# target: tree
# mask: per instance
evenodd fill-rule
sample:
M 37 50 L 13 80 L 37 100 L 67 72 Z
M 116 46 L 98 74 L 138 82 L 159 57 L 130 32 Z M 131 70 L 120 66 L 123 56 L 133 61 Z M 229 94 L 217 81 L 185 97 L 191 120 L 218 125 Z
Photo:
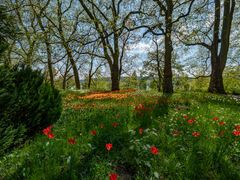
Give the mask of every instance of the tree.
M 8 48 L 9 44 L 9 39 L 13 39 L 16 35 L 16 27 L 13 25 L 15 24 L 13 16 L 12 16 L 8 13 L 6 11 L 7 8 L 5 6 L 1 5 L 0 6 L 0 55 Z
M 131 16 L 140 12 L 138 11 L 132 11 L 133 5 L 136 6 L 136 3 L 131 3 L 120 0 L 116 2 L 115 0 L 109 1 L 95 1 L 91 0 L 87 1 L 79 0 L 80 3 L 89 18 L 90 23 L 94 26 L 97 33 L 102 46 L 103 56 L 106 60 L 109 66 L 111 74 L 112 90 L 119 90 L 119 85 L 121 73 L 122 61 L 123 56 L 125 47 L 127 43 L 127 40 L 122 42 L 122 48 L 120 48 L 121 41 L 121 37 L 126 33 L 126 28 L 130 21 Z M 124 5 L 125 2 L 125 7 Z M 130 11 L 129 9 L 130 6 Z
M 56 13 L 49 13 L 49 10 L 44 12 L 43 11 L 43 15 L 49 22 L 49 23 L 52 27 L 53 31 L 52 36 L 53 36 L 59 40 L 60 38 L 61 45 L 64 49 L 71 65 L 74 76 L 75 83 L 76 89 L 80 89 L 80 81 L 77 64 L 76 60 L 74 57 L 74 50 L 72 49 L 73 45 L 72 43 L 75 41 L 75 36 L 77 32 L 79 23 L 79 19 L 82 12 L 80 9 L 73 9 L 73 0 L 69 1 L 68 3 L 64 2 L 61 0 L 57 0 L 56 4 L 53 3 L 49 8 L 54 8 L 58 9 Z M 62 59 L 66 60 L 66 57 Z
M 224 0 L 223 7 L 221 7 L 221 0 L 215 0 L 213 1 L 207 1 L 208 3 L 202 7 L 209 8 L 209 3 L 214 3 L 215 7 L 214 8 L 214 17 L 213 21 L 208 28 L 208 29 L 203 32 L 200 30 L 194 29 L 194 35 L 196 36 L 198 32 L 201 32 L 201 35 L 204 36 L 201 41 L 201 38 L 197 38 L 197 42 L 189 42 L 183 41 L 184 38 L 189 39 L 185 36 L 181 37 L 182 41 L 188 46 L 193 46 L 198 45 L 202 46 L 207 49 L 210 53 L 211 67 L 211 73 L 209 86 L 208 91 L 212 93 L 216 93 L 225 94 L 225 91 L 223 81 L 223 72 L 227 62 L 230 42 L 230 37 L 233 18 L 234 11 L 235 7 L 235 0 Z M 205 39 L 208 39 L 207 43 Z M 210 32 L 212 35 L 210 36 Z M 187 40 L 190 41 L 192 40 Z
M 30 8 L 25 8 L 27 3 L 26 1 L 22 2 L 18 2 L 20 1 L 18 0 L 15 1 L 11 0 L 10 5 L 10 6 L 14 8 L 15 13 L 18 20 L 18 24 L 21 31 L 21 36 L 17 41 L 17 47 L 16 45 L 17 50 L 14 52 L 18 55 L 19 59 L 22 58 L 24 63 L 30 66 L 32 66 L 35 61 L 38 58 L 34 57 L 36 54 L 36 49 L 38 41 L 38 36 L 35 21 L 36 20 L 34 15 L 33 14 L 29 9 Z
M 221 11 L 221 4 L 220 0 L 215 0 L 215 10 L 214 27 L 214 31 L 213 40 L 212 44 L 210 48 L 211 54 L 211 65 L 212 69 L 210 82 L 209 86 L 208 91 L 214 93 L 225 93 L 223 82 L 223 72 L 226 65 L 228 53 L 231 28 L 233 17 L 234 10 L 235 6 L 235 0 L 225 0 L 224 3 L 224 11 L 222 23 L 222 29 L 220 29 Z M 219 52 L 219 43 L 220 41 L 221 46 Z M 220 34 L 221 35 L 221 39 L 219 39 Z
M 130 76 L 124 77 L 121 83 L 121 87 L 123 88 L 132 89 L 132 88 L 134 89 L 138 88 L 138 79 L 136 71 L 134 71 Z
M 57 2 L 57 15 L 58 25 L 57 25 L 53 23 L 54 25 L 57 29 L 59 33 L 62 44 L 65 49 L 72 67 L 74 75 L 75 83 L 77 89 L 80 89 L 80 80 L 78 70 L 76 64 L 76 63 L 73 56 L 73 52 L 71 48 L 69 43 L 72 35 L 74 34 L 77 28 L 78 23 L 78 19 L 81 13 L 81 10 L 80 13 L 74 18 L 76 18 L 72 32 L 68 39 L 67 37 L 66 39 L 63 29 L 63 21 L 62 19 L 65 12 L 66 14 L 67 10 L 63 11 L 62 8 L 62 2 L 63 1 L 59 0 Z M 71 0 L 68 8 L 70 8 L 72 4 L 72 2 Z
M 153 36 L 152 39 L 152 45 L 150 49 L 151 49 L 148 53 L 148 58 L 145 62 L 144 60 L 143 73 L 145 70 L 145 75 L 147 75 L 149 77 L 153 78 L 154 83 L 158 84 L 157 85 L 157 89 L 159 92 L 162 91 L 163 76 L 164 68 L 164 39 L 162 38 L 158 38 L 158 40 L 156 36 Z M 178 62 L 175 60 L 179 59 L 178 55 L 176 50 L 175 50 L 172 55 L 172 65 L 173 79 L 174 81 L 174 77 L 178 77 L 182 72 L 182 65 Z
M 54 78 L 52 64 L 52 53 L 50 39 L 50 32 L 49 25 L 48 27 L 49 22 L 43 22 L 42 18 L 44 13 L 50 2 L 50 0 L 47 1 L 42 7 L 40 3 L 39 3 L 36 5 L 33 4 L 32 0 L 29 0 L 29 2 L 31 6 L 33 13 L 36 17 L 36 19 L 41 30 L 43 34 L 43 37 L 46 48 L 47 54 L 47 61 L 48 69 L 50 80 L 51 86 L 54 87 Z M 45 24 L 47 25 L 44 25 Z
M 150 7 L 151 12 L 149 12 L 150 15 L 154 14 L 155 18 L 159 21 L 154 23 L 156 24 L 154 25 L 146 27 L 149 29 L 143 34 L 151 33 L 158 36 L 163 35 L 164 37 L 164 50 L 165 48 L 164 57 L 164 62 L 163 83 L 163 93 L 173 93 L 173 84 L 172 80 L 173 76 L 172 69 L 172 59 L 173 45 L 172 38 L 173 26 L 182 19 L 186 17 L 190 14 L 193 4 L 196 0 L 185 0 L 183 1 L 179 0 L 175 1 L 171 0 L 153 0 L 156 4 L 157 5 L 158 13 L 153 13 L 154 11 Z M 186 5 L 188 5 L 187 9 Z M 183 12 L 186 11 L 185 13 Z
M 155 65 L 154 66 L 157 73 L 157 87 L 159 93 L 161 90 L 162 83 L 163 65 L 163 61 L 162 61 L 164 54 L 165 53 L 160 51 L 162 50 L 159 49 L 160 44 L 159 46 L 158 40 L 153 37 L 153 41 L 156 48 L 155 52 L 151 53 L 149 53 L 149 55 L 150 61 L 154 61 L 156 63 L 154 63 Z
M 96 59 L 94 56 L 91 56 L 90 59 L 89 68 L 87 80 L 88 80 L 87 87 L 89 90 L 91 87 L 92 79 L 93 77 L 101 67 L 105 65 L 105 63 L 101 61 L 98 63 L 98 62 L 96 63 L 97 60 Z M 93 67 L 96 66 L 95 68 Z

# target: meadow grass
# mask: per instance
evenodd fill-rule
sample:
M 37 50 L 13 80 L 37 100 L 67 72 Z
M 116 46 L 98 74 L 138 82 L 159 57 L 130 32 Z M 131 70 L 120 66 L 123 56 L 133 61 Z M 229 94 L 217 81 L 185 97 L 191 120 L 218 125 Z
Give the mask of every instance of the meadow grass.
M 0 179 L 90 179 L 107 179 L 113 172 L 121 179 L 240 179 L 240 134 L 236 133 L 240 130 L 240 102 L 229 97 L 200 93 L 177 93 L 172 96 L 167 97 L 155 92 L 120 92 L 91 94 L 71 92 L 62 92 L 64 100 L 64 110 L 59 121 L 53 125 L 52 132 L 55 138 L 49 138 L 41 132 L 37 137 L 27 143 L 21 148 L 15 150 L 0 159 Z M 112 144 L 112 148 L 108 151 L 105 144 Z M 158 152 L 152 151 L 153 146 Z

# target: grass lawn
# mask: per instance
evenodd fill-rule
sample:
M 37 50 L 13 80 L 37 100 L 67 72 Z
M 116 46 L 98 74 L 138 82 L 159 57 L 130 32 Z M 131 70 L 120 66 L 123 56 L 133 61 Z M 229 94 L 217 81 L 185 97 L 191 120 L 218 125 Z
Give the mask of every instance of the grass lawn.
M 16 150 L 0 159 L 0 179 L 87 179 L 91 180 L 98 179 L 115 179 L 115 175 L 119 179 L 227 179 L 240 179 L 240 101 L 235 100 L 228 97 L 199 93 L 177 93 L 170 97 L 161 97 L 159 93 L 151 92 L 120 91 L 111 93 L 91 93 L 87 94 L 76 92 L 63 92 L 64 104 L 64 110 L 59 121 L 51 127 L 42 132 L 33 140 L 28 142 L 21 148 Z

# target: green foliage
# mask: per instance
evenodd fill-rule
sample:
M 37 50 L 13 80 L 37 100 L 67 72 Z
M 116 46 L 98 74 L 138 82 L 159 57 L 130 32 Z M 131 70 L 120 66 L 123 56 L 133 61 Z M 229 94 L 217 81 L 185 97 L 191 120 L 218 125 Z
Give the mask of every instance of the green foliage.
M 224 72 L 224 84 L 226 92 L 231 93 L 236 95 L 240 95 L 240 67 L 238 66 L 232 68 L 228 67 L 226 68 Z
M 147 78 L 140 76 L 139 85 L 139 89 L 144 90 L 148 89 L 147 88 Z
M 210 79 L 208 78 L 201 77 L 197 79 L 190 80 L 190 88 L 193 92 L 194 91 L 206 92 L 209 84 Z
M 109 80 L 102 78 L 100 79 L 94 79 L 91 86 L 91 90 L 99 91 L 100 90 L 109 90 L 111 86 L 111 84 Z
M 0 67 L 0 105 L 1 109 L 0 118 L 0 131 L 1 136 L 0 141 L 2 141 L 1 146 L 2 151 L 0 155 L 5 151 L 21 143 L 28 138 L 33 137 L 34 135 L 45 127 L 55 122 L 59 119 L 61 112 L 61 98 L 58 90 L 52 88 L 50 85 L 43 82 L 44 80 L 43 76 L 40 71 L 33 70 L 29 67 L 23 66 L 17 66 L 12 69 L 9 69 L 4 67 Z
M 135 70 L 132 75 L 127 77 L 122 77 L 121 83 L 120 85 L 121 89 L 137 89 L 138 87 L 138 80 L 137 75 Z
M 190 86 L 188 81 L 188 77 L 183 75 L 182 76 L 176 77 L 174 77 L 174 86 L 176 90 L 184 91 L 188 91 L 190 90 Z

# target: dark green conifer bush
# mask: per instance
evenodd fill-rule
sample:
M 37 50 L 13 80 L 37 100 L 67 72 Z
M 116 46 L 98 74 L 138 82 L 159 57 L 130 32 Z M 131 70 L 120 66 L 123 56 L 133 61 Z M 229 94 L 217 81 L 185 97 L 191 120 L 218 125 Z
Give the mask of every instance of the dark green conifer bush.
M 44 82 L 44 78 L 40 71 L 36 70 L 32 70 L 31 68 L 24 65 L 18 65 L 11 69 L 4 67 L 0 67 L 0 150 L 0 155 L 13 147 L 22 143 L 27 139 L 32 137 L 38 132 L 49 125 L 55 122 L 59 119 L 61 112 L 62 108 L 61 103 L 61 97 L 58 90 L 52 88 L 49 84 Z

